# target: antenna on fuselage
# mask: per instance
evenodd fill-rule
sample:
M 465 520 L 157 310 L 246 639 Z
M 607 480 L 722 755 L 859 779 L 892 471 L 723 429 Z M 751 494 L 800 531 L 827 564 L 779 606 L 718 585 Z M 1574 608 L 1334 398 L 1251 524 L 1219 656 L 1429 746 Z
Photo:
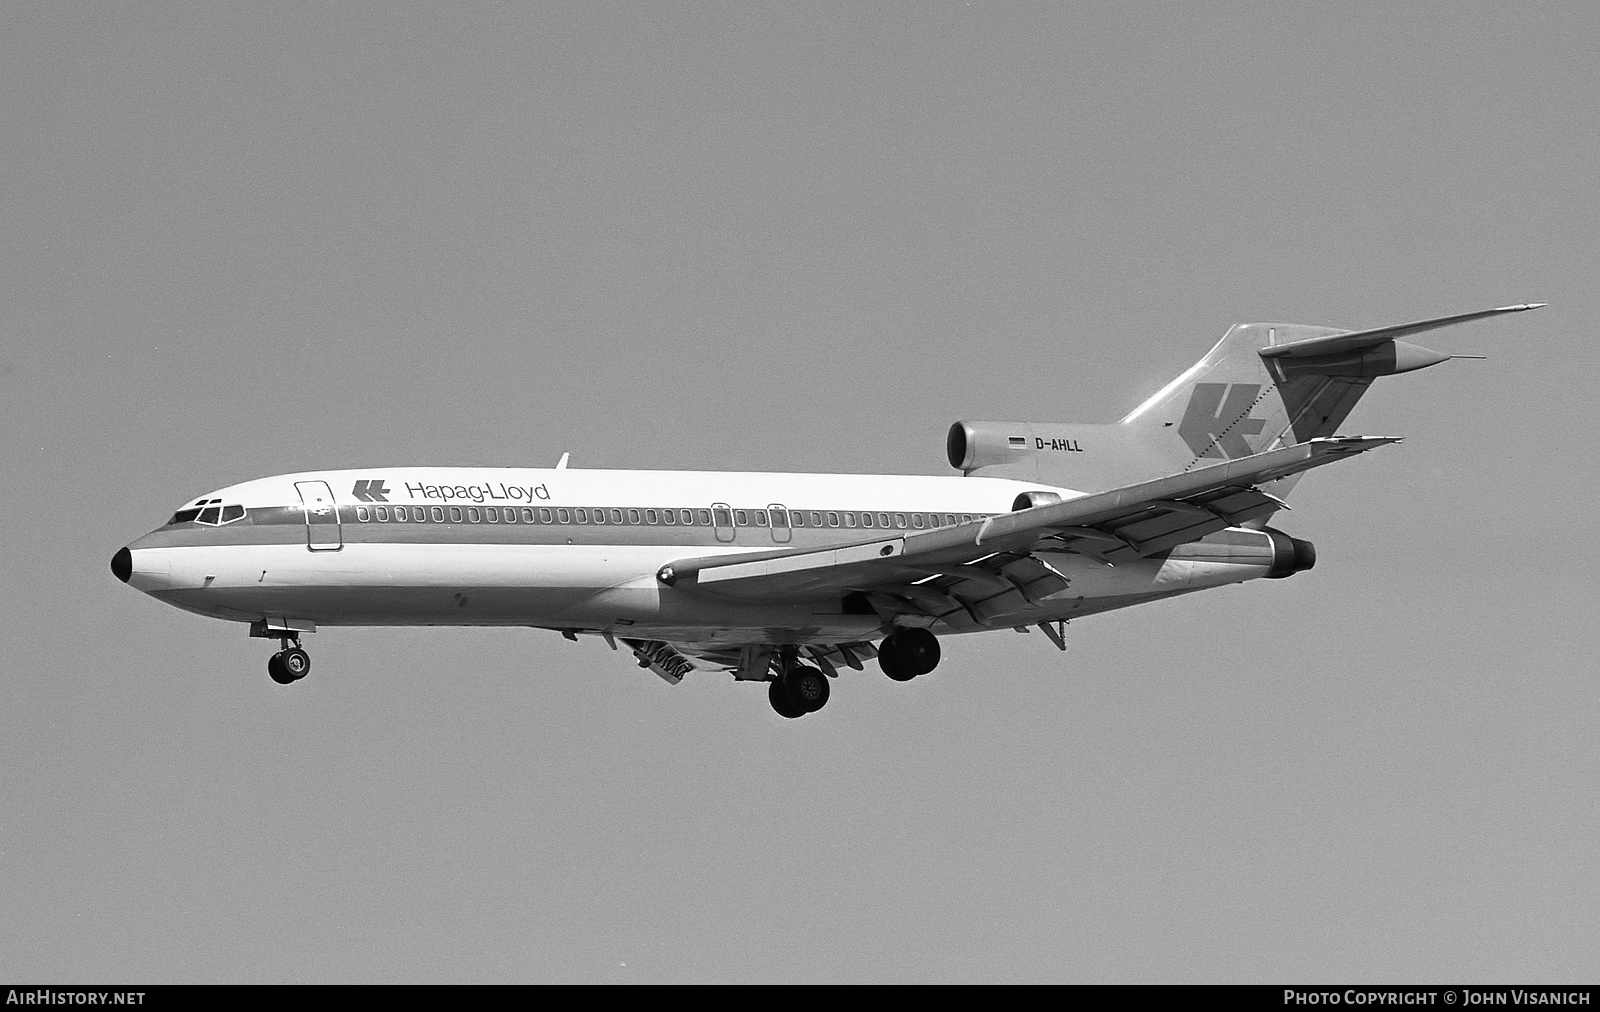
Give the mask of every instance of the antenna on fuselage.
M 566 469 L 570 458 L 570 453 L 566 452 L 563 452 L 559 460 L 555 466 L 555 469 Z

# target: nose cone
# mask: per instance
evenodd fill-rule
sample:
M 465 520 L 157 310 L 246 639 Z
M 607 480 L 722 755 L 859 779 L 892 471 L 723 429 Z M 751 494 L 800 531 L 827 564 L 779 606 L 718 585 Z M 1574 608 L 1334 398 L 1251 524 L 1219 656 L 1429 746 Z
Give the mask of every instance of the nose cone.
M 125 583 L 129 582 L 132 572 L 132 556 L 129 548 L 125 547 L 116 552 L 111 561 L 110 566 L 113 573 L 118 579 Z

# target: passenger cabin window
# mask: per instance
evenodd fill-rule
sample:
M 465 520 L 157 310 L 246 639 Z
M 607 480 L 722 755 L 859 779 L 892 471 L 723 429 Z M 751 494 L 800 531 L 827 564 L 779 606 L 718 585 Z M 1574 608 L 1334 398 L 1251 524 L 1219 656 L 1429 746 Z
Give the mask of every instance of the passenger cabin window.
M 731 540 L 737 526 L 770 528 L 776 540 L 785 541 L 789 528 L 863 528 L 877 530 L 932 529 L 984 521 L 991 515 L 980 513 L 947 514 L 874 511 L 869 512 L 789 510 L 777 505 L 764 509 L 734 509 L 726 505 L 714 505 L 711 509 L 574 507 L 569 508 L 497 507 L 490 506 L 438 507 L 354 504 L 342 508 L 344 517 L 360 522 L 441 523 L 534 523 L 695 526 L 716 528 L 719 540 Z M 193 523 L 218 526 L 243 520 L 249 512 L 239 504 L 224 505 L 219 499 L 202 501 L 173 514 L 168 524 Z

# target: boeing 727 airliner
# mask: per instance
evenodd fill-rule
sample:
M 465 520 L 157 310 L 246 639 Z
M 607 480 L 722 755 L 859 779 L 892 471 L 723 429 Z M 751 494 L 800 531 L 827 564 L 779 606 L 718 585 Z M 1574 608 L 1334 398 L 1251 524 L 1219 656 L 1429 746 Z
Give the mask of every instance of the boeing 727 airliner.
M 1236 325 L 1205 357 L 1115 424 L 957 422 L 948 432 L 947 455 L 961 477 L 591 470 L 565 467 L 507 469 L 388 467 L 298 473 L 249 481 L 208 493 L 178 510 L 167 523 L 115 553 L 110 568 L 123 582 L 186 611 L 247 624 L 251 635 L 281 642 L 267 667 L 274 681 L 290 685 L 311 669 L 300 637 L 323 626 L 448 625 L 526 626 L 603 639 L 673 685 L 695 669 L 730 671 L 737 680 L 766 682 L 772 709 L 790 719 L 822 708 L 841 667 L 858 670 L 872 657 L 891 679 L 908 680 L 935 670 L 942 635 L 1038 626 L 1060 649 L 1068 620 L 1244 580 L 1287 577 L 1315 564 L 1313 545 L 1268 525 L 1303 472 L 1398 440 L 1334 435 L 1374 378 L 1432 366 L 1452 357 L 1399 339 L 1446 326 L 1539 307 L 1520 305 L 1365 331 L 1271 324 Z

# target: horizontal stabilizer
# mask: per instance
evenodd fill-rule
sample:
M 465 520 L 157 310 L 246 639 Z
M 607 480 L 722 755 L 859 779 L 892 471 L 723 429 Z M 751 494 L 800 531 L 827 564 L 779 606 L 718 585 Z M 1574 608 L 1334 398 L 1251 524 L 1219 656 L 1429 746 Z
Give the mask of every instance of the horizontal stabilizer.
M 1506 314 L 1522 312 L 1543 307 L 1546 303 L 1510 306 L 1441 318 L 1356 332 L 1315 337 L 1264 348 L 1258 352 L 1262 358 L 1299 358 L 1328 356 L 1358 351 L 1413 334 Z

